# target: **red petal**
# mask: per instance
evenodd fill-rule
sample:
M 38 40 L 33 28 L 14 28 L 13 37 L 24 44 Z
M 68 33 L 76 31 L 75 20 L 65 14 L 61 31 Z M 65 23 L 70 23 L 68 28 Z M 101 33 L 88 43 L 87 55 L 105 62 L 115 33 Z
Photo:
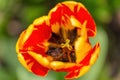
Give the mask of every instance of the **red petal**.
M 58 71 L 58 69 L 55 71 L 62 72 L 68 72 L 68 74 L 64 77 L 67 78 L 72 79 L 73 78 L 77 78 L 79 76 L 80 72 L 80 69 L 84 66 L 77 65 L 76 63 L 76 66 L 65 69 L 63 68 L 64 69 L 59 69 Z
M 94 21 L 92 17 L 89 12 L 85 9 L 81 7 L 79 11 L 76 13 L 75 13 L 76 18 L 83 24 L 86 19 L 87 22 L 88 33 L 87 31 L 88 35 L 89 36 L 94 36 L 96 31 L 96 26 Z M 76 12 L 76 10 L 74 11 Z
M 79 68 L 74 70 L 72 70 L 64 77 L 67 78 L 72 79 L 73 78 L 77 78 L 78 74 L 79 76 L 80 70 L 82 67 L 83 66 L 79 66 Z
M 86 57 L 79 63 L 83 65 L 85 66 L 90 64 L 89 63 L 89 62 L 91 58 L 93 52 L 92 48 L 88 53 Z
M 73 13 L 71 9 L 67 6 L 64 4 L 62 4 L 62 10 L 63 8 L 62 12 L 63 10 L 63 15 L 68 15 L 69 16 L 73 15 Z
M 57 21 L 58 22 L 60 23 L 61 19 L 61 14 L 62 16 L 61 11 L 61 7 L 58 7 L 56 11 L 55 12 L 51 12 L 53 13 L 49 16 L 51 16 L 50 23 L 53 24 L 54 22 L 54 25 Z
M 75 76 L 79 75 L 79 72 L 81 71 L 77 70 L 72 72 L 71 72 L 64 77 L 67 78 L 71 78 L 69 79 L 74 78 L 75 78 Z
M 33 58 L 27 53 L 23 53 L 22 55 L 23 55 L 26 62 L 29 67 L 31 63 L 32 64 L 31 67 L 31 71 L 37 75 L 41 76 L 45 76 L 48 72 L 48 68 L 43 67 L 41 64 L 40 64 Z
M 34 74 L 35 72 L 35 74 L 40 76 L 44 76 L 48 73 L 48 69 L 44 67 L 36 62 L 35 62 L 32 67 L 31 69 Z
M 26 34 L 27 30 L 25 31 L 23 35 L 22 34 L 20 38 L 22 38 L 26 36 L 28 36 L 27 40 L 22 44 L 22 49 L 19 45 L 18 47 L 20 48 L 20 52 L 31 51 L 38 53 L 44 56 L 46 56 L 45 50 L 46 48 L 47 47 L 43 45 L 45 41 L 46 41 L 50 38 L 51 34 L 51 28 L 44 23 L 36 26 L 34 26 L 34 28 L 32 29 L 32 33 L 29 35 Z M 21 41 L 18 41 L 18 42 L 20 45 L 23 40 L 24 39 L 18 39 Z
M 29 46 L 39 44 L 37 43 L 43 42 L 49 39 L 51 34 L 51 27 L 50 27 L 44 23 L 43 24 L 34 26 L 34 28 L 31 35 L 29 37 L 25 43 L 25 46 Z
M 91 65 L 90 61 L 94 54 L 95 56 L 97 57 L 99 53 L 100 46 L 98 42 L 94 47 L 94 48 L 89 51 L 87 55 L 80 63 L 81 64 L 84 66 Z M 98 52 L 96 54 L 95 51 L 98 50 Z M 96 57 L 95 59 L 96 62 Z

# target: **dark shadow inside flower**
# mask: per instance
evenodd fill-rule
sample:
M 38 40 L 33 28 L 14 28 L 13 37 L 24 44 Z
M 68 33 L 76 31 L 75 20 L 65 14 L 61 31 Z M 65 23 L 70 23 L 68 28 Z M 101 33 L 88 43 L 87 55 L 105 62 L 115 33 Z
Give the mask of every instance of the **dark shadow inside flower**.
M 56 33 L 52 33 L 52 35 L 50 39 L 49 40 L 50 45 L 49 45 L 48 49 L 49 48 L 47 52 L 47 54 L 53 58 L 53 60 L 57 61 L 70 62 L 75 62 L 76 61 L 76 57 L 74 47 L 74 43 L 77 37 L 77 28 L 75 28 L 72 30 L 67 30 L 69 31 L 60 28 L 60 30 L 58 34 Z M 62 33 L 66 32 L 65 33 L 65 34 Z M 62 37 L 65 36 L 67 37 Z

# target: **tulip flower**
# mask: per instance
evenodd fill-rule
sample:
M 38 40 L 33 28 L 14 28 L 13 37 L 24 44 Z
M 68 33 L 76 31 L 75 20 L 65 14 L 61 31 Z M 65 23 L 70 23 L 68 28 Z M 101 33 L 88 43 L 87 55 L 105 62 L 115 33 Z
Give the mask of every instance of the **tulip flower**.
M 99 41 L 93 48 L 89 40 L 90 37 L 94 37 L 96 34 L 96 25 L 93 18 L 83 4 L 73 1 L 66 1 L 64 2 L 58 3 L 53 9 L 52 8 L 48 14 L 48 15 L 35 19 L 33 23 L 25 30 L 22 32 L 17 42 L 16 46 L 16 50 L 18 54 L 18 58 L 22 65 L 29 71 L 39 76 L 46 76 L 49 70 L 53 70 L 57 72 L 67 72 L 67 75 L 64 77 L 67 78 L 71 79 L 73 78 L 77 78 L 81 76 L 86 73 L 95 62 L 98 58 L 100 50 L 100 48 Z

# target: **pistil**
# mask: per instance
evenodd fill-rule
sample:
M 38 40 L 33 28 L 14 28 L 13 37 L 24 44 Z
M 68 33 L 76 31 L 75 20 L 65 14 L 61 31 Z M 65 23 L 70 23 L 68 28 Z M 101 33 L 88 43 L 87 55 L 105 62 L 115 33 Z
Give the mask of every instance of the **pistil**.
M 72 50 L 72 46 L 70 44 L 70 40 L 68 39 L 66 39 L 65 43 L 63 43 L 61 44 L 61 48 L 65 48 L 65 47 L 69 49 L 70 50 Z

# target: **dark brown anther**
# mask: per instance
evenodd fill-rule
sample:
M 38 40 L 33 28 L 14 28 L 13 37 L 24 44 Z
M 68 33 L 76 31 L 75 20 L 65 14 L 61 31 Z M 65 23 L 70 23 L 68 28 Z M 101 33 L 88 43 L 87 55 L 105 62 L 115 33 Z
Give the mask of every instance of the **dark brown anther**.
M 61 49 L 57 48 L 53 48 L 53 47 L 49 49 L 47 53 L 49 55 L 53 57 L 55 61 L 56 60 L 60 60 L 58 59 L 61 58 L 62 54 L 61 53 Z

